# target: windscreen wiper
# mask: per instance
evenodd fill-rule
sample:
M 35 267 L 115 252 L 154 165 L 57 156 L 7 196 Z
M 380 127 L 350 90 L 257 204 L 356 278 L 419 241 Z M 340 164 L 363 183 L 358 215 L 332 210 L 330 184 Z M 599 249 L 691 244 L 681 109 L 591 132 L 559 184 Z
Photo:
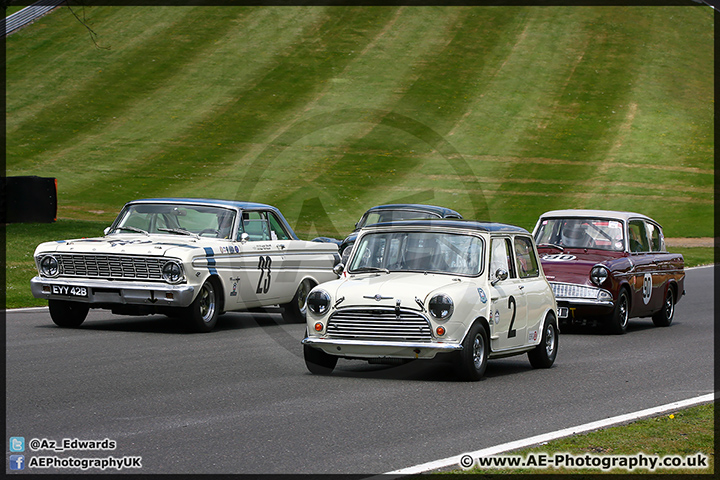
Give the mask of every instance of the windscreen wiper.
M 179 228 L 158 228 L 159 231 L 163 231 L 176 234 L 186 235 L 193 236 L 196 238 L 201 238 L 196 234 L 185 229 Z
M 139 228 L 134 227 L 130 226 L 119 226 L 114 229 L 119 230 L 126 230 L 144 234 L 149 236 L 148 232 Z

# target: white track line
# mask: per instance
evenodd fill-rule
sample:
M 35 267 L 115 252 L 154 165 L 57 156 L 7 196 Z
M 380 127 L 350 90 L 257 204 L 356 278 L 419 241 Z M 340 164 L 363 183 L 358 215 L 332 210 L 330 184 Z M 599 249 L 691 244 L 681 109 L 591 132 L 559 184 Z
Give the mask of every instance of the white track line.
M 393 471 L 382 475 L 394 475 L 401 476 L 417 474 L 449 467 L 461 468 L 459 462 L 462 455 L 469 455 L 474 458 L 485 457 L 507 452 L 553 440 L 603 428 L 660 414 L 666 412 L 714 401 L 714 393 L 693 398 L 614 417 L 532 437 L 502 444 L 472 452 L 468 452 L 451 457 Z

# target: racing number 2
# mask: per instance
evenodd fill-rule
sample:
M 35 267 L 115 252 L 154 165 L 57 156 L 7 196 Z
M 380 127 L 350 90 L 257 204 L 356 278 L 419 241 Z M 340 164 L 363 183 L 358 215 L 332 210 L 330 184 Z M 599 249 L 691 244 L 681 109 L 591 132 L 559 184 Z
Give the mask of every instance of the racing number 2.
M 265 294 L 269 291 L 271 280 L 271 264 L 272 262 L 270 256 L 260 256 L 259 259 L 258 268 L 260 271 L 260 275 L 256 291 L 257 294 Z
M 509 327 L 508 334 L 508 338 L 512 338 L 516 336 L 516 331 L 513 327 L 516 315 L 516 311 L 517 307 L 516 305 L 516 301 L 512 295 L 508 298 L 508 308 L 512 308 L 512 314 L 511 321 Z

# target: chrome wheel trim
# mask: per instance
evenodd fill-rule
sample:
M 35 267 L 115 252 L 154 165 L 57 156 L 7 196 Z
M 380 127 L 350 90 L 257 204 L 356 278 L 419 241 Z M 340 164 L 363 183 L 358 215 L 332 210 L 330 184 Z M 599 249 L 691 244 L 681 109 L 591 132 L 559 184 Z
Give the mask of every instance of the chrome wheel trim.
M 674 313 L 674 309 L 673 294 L 671 289 L 668 289 L 665 302 L 665 317 L 668 321 L 672 318 Z
M 553 353 L 555 349 L 555 339 L 556 341 L 555 331 L 554 327 L 552 323 L 548 323 L 546 327 L 546 333 L 545 331 L 546 338 L 545 345 L 546 353 L 548 357 L 552 357 Z
M 472 354 L 473 360 L 473 364 L 476 370 L 478 370 L 482 367 L 483 363 L 484 355 L 484 342 L 482 336 L 478 333 L 475 337 L 473 343 L 473 350 Z
M 628 305 L 628 301 L 626 296 L 624 296 L 620 299 L 622 300 L 619 306 L 620 322 L 620 327 L 625 328 L 628 322 L 629 318 Z
M 199 312 L 203 322 L 208 323 L 212 320 L 216 308 L 215 299 L 215 293 L 212 286 L 209 282 L 204 284 L 200 293 Z

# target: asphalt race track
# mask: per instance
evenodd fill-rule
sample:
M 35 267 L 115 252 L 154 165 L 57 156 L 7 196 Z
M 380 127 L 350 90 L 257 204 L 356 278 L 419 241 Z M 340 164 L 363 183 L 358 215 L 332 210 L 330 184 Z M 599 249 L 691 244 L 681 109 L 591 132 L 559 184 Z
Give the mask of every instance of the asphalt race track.
M 216 331 L 209 334 L 189 334 L 167 317 L 121 317 L 94 309 L 79 329 L 60 329 L 51 322 L 46 308 L 6 312 L 6 437 L 19 436 L 26 438 L 25 465 L 35 457 L 82 458 L 141 457 L 142 468 L 123 473 L 381 473 L 713 392 L 713 266 L 688 270 L 685 295 L 678 304 L 674 322 L 670 328 L 655 328 L 650 319 L 632 319 L 626 336 L 608 336 L 586 327 L 561 334 L 557 363 L 549 370 L 532 370 L 526 356 L 490 361 L 485 380 L 475 383 L 458 382 L 447 364 L 417 361 L 398 368 L 341 360 L 332 377 L 313 376 L 305 369 L 300 342 L 305 325 L 284 323 L 279 313 L 229 313 L 220 318 Z M 112 451 L 30 451 L 31 439 L 112 440 L 118 445 Z M 36 473 L 79 473 L 78 469 L 26 469 Z

